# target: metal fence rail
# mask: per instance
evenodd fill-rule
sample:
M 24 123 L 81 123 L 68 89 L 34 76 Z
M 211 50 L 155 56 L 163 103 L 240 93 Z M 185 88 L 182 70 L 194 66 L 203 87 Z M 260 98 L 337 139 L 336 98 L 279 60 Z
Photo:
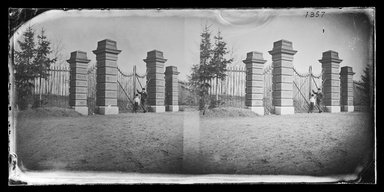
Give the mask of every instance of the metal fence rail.
M 225 106 L 237 107 L 241 108 L 245 107 L 245 92 L 246 72 L 245 67 L 228 67 L 226 73 L 227 75 L 224 81 L 216 81 L 216 79 L 212 79 L 210 82 L 211 86 L 209 93 L 213 98 L 218 92 L 219 99 L 222 105 Z M 317 87 L 322 85 L 321 75 L 316 75 L 312 73 L 312 69 L 310 66 L 308 72 L 302 73 L 297 70 L 293 68 L 294 72 L 293 81 L 293 101 L 296 113 L 307 112 L 308 110 L 308 103 L 310 96 L 312 90 L 317 90 Z M 269 114 L 273 113 L 272 96 L 272 63 L 270 63 L 265 65 L 264 72 L 264 96 L 263 100 L 265 112 L 265 114 Z
M 48 106 L 65 107 L 63 108 L 69 107 L 69 71 L 69 67 L 65 66 L 51 66 L 49 70 L 49 76 L 47 79 L 41 78 L 36 78 L 31 82 L 35 85 L 32 91 L 32 95 L 34 99 L 35 103 L 41 101 L 43 106 Z
M 46 79 L 35 78 L 32 82 L 34 86 L 32 93 L 33 97 L 36 101 L 43 100 L 43 106 L 69 108 L 69 102 L 70 70 L 68 66 L 51 66 L 49 72 L 50 76 Z M 213 99 L 217 92 L 222 106 L 245 108 L 245 102 L 246 72 L 245 67 L 228 67 L 227 72 L 227 77 L 223 80 L 217 81 L 213 78 L 210 82 L 211 86 L 209 93 Z M 308 103 L 312 90 L 317 90 L 317 88 L 322 86 L 322 73 L 318 74 L 313 74 L 310 66 L 308 71 L 304 73 L 294 68 L 293 85 L 293 100 L 296 113 L 308 112 Z M 136 90 L 141 90 L 142 87 L 146 87 L 146 74 L 138 74 L 135 65 L 131 73 L 127 73 L 118 68 L 117 80 L 120 84 L 117 90 L 118 107 L 120 112 L 129 112 L 133 110 L 129 99 L 133 100 Z M 268 63 L 264 69 L 264 102 L 265 114 L 269 114 L 273 113 L 272 96 L 272 64 Z M 88 67 L 88 94 L 87 101 L 90 114 L 94 113 L 96 102 L 96 62 Z M 196 92 L 190 89 L 187 83 L 179 82 L 179 105 L 198 105 L 198 96 Z M 358 89 L 354 83 L 354 105 L 361 105 L 363 93 Z

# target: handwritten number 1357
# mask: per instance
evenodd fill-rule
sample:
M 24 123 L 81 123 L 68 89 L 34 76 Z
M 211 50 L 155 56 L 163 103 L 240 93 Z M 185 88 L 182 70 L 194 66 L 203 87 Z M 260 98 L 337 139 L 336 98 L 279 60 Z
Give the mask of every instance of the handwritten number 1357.
M 304 17 L 320 17 L 318 16 L 323 17 L 325 13 L 324 11 L 320 12 L 321 11 L 318 11 L 314 12 L 306 12 L 306 16 Z

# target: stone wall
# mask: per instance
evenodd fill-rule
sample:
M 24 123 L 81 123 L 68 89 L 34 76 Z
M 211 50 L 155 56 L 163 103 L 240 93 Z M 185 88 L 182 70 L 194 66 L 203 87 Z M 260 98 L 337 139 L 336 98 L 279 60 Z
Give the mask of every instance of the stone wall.
M 281 41 L 274 42 L 273 49 L 269 52 L 272 56 L 272 62 L 273 68 L 272 72 L 273 76 L 272 83 L 273 81 L 272 94 L 272 103 L 274 107 L 275 113 L 279 115 L 290 114 L 294 114 L 293 99 L 293 57 L 297 51 L 293 49 L 292 42 L 285 40 L 279 40 Z
M 324 96 L 323 100 L 323 104 L 326 107 L 327 111 L 332 113 L 336 112 L 340 112 L 340 76 L 339 72 L 340 64 L 342 60 L 338 58 L 338 54 L 336 51 L 328 50 L 330 51 L 323 52 L 322 59 L 318 61 L 322 63 L 323 73 L 322 75 L 323 85 L 322 84 L 323 89 L 322 91 Z
M 353 75 L 356 74 L 352 71 L 352 67 L 346 66 L 342 67 L 341 68 L 340 76 L 341 86 L 341 110 L 343 111 L 350 112 L 354 111 L 353 96 Z
M 262 53 L 258 52 L 251 52 L 247 53 L 247 58 L 243 61 L 246 65 L 246 87 L 245 104 L 247 108 L 259 115 L 264 115 L 263 97 L 264 95 L 264 78 L 263 73 L 264 63 L 267 61 L 263 59 L 263 57 Z
M 97 81 L 96 99 L 97 113 L 106 115 L 107 114 L 118 114 L 119 110 L 117 104 L 117 75 L 118 71 L 117 68 L 117 64 L 118 54 L 122 51 L 117 49 L 116 41 L 106 39 L 98 42 L 97 49 L 92 52 L 96 54 L 97 70 L 97 78 L 96 83 Z
M 156 50 L 152 50 L 154 51 L 147 52 L 147 58 L 143 60 L 146 62 L 147 72 L 147 84 L 148 100 L 149 110 L 153 112 L 165 112 L 165 106 L 164 102 L 165 98 L 165 90 L 164 67 L 164 63 L 168 60 L 163 58 L 163 52 Z
M 177 67 L 173 66 L 168 66 L 167 68 L 166 66 L 165 77 L 165 94 L 166 110 L 169 111 L 176 112 L 174 111 L 179 111 L 178 98 L 178 88 L 179 90 L 178 83 L 178 76 L 179 72 L 177 71 Z
M 84 115 L 88 115 L 87 97 L 88 87 L 88 83 L 87 68 L 90 61 L 87 57 L 86 52 L 80 51 L 75 51 L 71 53 L 71 57 L 67 61 L 70 65 L 70 77 L 69 100 L 69 106 L 78 112 Z

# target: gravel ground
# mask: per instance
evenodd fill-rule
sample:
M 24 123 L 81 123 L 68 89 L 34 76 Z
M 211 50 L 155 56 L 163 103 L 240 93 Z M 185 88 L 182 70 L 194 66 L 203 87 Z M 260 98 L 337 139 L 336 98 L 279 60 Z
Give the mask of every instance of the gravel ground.
M 337 114 L 323 113 L 317 114 L 300 114 L 281 116 L 274 115 L 255 118 L 246 117 L 228 120 L 219 118 L 215 119 L 201 119 L 201 149 L 204 164 L 202 170 L 205 173 L 216 172 L 220 173 L 257 174 L 269 174 L 310 175 L 319 175 L 342 174 L 353 173 L 355 169 L 358 165 L 367 161 L 367 155 L 373 150 L 372 139 L 372 131 L 367 125 L 369 122 L 369 117 L 362 113 L 341 113 Z
M 226 110 L 219 115 L 199 116 L 193 125 L 186 126 L 185 122 L 190 119 L 195 112 L 187 110 L 183 112 L 157 114 L 153 113 L 122 114 L 105 116 L 100 115 L 84 116 L 68 111 L 63 112 L 59 109 L 39 110 L 20 112 L 17 119 L 17 152 L 20 165 L 23 169 L 32 170 L 44 170 L 53 169 L 57 170 L 138 172 L 145 173 L 183 173 L 183 127 L 197 130 L 196 135 L 184 139 L 185 146 L 188 139 L 196 139 L 200 149 L 196 148 L 198 155 L 189 158 L 196 158 L 196 166 L 199 173 L 260 174 L 321 175 L 353 173 L 358 165 L 367 162 L 373 149 L 372 138 L 373 130 L 369 125 L 369 116 L 365 113 L 342 113 L 334 114 L 326 113 L 300 114 L 280 116 L 274 115 L 259 117 L 240 111 L 229 115 L 231 110 Z

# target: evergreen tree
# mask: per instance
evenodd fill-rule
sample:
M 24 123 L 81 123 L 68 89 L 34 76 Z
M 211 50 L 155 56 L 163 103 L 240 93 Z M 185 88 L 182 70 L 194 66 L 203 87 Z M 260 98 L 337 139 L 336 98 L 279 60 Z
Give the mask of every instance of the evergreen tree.
M 219 30 L 217 36 L 214 37 L 215 41 L 215 46 L 213 50 L 213 56 L 211 60 L 211 64 L 212 71 L 216 80 L 216 85 L 218 85 L 219 80 L 225 80 L 226 77 L 227 65 L 233 62 L 233 58 L 228 59 L 224 57 L 229 53 L 227 46 L 227 43 L 223 41 L 223 38 L 220 31 Z M 216 86 L 216 91 L 215 89 L 216 94 L 216 98 L 213 102 L 212 105 L 213 107 L 217 106 L 218 102 L 219 102 L 218 91 L 218 86 Z
M 209 82 L 216 77 L 216 82 L 218 85 L 218 79 L 223 80 L 226 76 L 226 71 L 227 65 L 233 61 L 233 59 L 226 59 L 225 56 L 229 51 L 228 51 L 226 46 L 226 42 L 224 42 L 220 32 L 218 32 L 218 35 L 214 37 L 215 41 L 214 47 L 211 43 L 211 33 L 206 25 L 205 28 L 200 36 L 201 36 L 200 51 L 200 64 L 193 65 L 192 69 L 192 73 L 189 79 L 190 84 L 196 91 L 200 98 L 199 103 L 199 110 L 202 110 L 204 114 L 208 104 L 210 100 L 209 94 L 209 90 L 211 86 Z M 216 106 L 216 102 L 218 99 L 218 89 L 216 89 L 216 100 L 211 104 L 212 108 Z
M 373 69 L 371 64 L 368 64 L 364 70 L 362 75 L 361 76 L 361 81 L 357 82 L 356 82 L 358 90 L 362 93 L 362 102 L 370 107 L 374 106 L 373 105 L 373 88 L 374 84 L 373 79 Z
M 51 47 L 50 48 L 51 42 L 46 38 L 44 29 L 41 29 L 41 34 L 37 36 L 38 40 L 38 46 L 36 50 L 36 56 L 34 62 L 35 67 L 36 71 L 36 75 L 41 78 L 47 79 L 49 75 L 49 70 L 52 63 L 53 65 L 56 61 L 56 58 L 49 58 L 49 57 L 52 52 Z
M 52 63 L 53 65 L 56 61 L 56 58 L 49 58 L 49 56 L 52 52 L 50 45 L 52 43 L 46 38 L 44 29 L 41 29 L 41 34 L 37 36 L 38 41 L 38 45 L 36 49 L 36 56 L 34 59 L 34 63 L 37 77 L 39 77 L 40 85 L 41 83 L 41 79 L 47 79 L 49 75 L 49 70 Z M 39 96 L 39 100 L 37 104 L 36 102 L 35 105 L 40 106 L 43 104 L 42 93 L 42 91 L 38 91 L 40 92 Z
M 40 35 L 38 35 L 38 43 L 37 47 L 34 39 L 35 33 L 32 27 L 30 25 L 23 34 L 23 39 L 17 41 L 20 49 L 15 51 L 14 73 L 17 97 L 17 102 L 20 109 L 25 109 L 30 102 L 32 91 L 34 85 L 32 82 L 34 79 L 39 77 L 42 78 L 47 79 L 49 75 L 48 71 L 50 67 L 50 65 L 56 61 L 56 58 L 50 58 L 49 56 L 51 52 L 50 43 L 47 39 L 44 33 L 44 30 L 42 30 Z
M 35 55 L 36 51 L 35 49 L 34 34 L 33 28 L 29 26 L 23 34 L 23 41 L 17 40 L 18 44 L 20 48 L 20 51 L 15 51 L 14 73 L 17 97 L 17 102 L 20 109 L 24 109 L 27 106 L 29 97 L 32 93 L 33 83 L 30 82 L 35 78 L 33 62 Z
M 211 70 L 210 62 L 212 55 L 211 35 L 211 33 L 208 26 L 205 26 L 205 28 L 201 35 L 200 52 L 200 63 L 192 66 L 192 73 L 189 79 L 191 87 L 196 91 L 199 96 L 199 110 L 202 110 L 204 115 L 206 107 L 209 102 L 209 98 L 208 91 L 210 87 L 209 81 L 213 78 L 213 74 Z

